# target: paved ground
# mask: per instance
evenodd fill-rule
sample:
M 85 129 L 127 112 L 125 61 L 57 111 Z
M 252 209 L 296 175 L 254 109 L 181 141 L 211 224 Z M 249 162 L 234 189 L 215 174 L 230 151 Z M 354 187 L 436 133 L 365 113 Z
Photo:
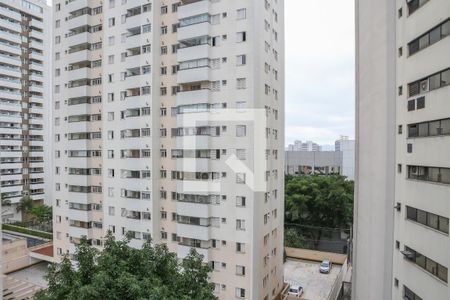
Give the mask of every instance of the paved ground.
M 319 267 L 320 263 L 309 261 L 288 259 L 284 265 L 284 278 L 285 282 L 302 286 L 305 289 L 301 299 L 310 300 L 326 300 L 336 280 L 342 266 L 334 264 L 330 274 L 321 274 L 319 271 Z
M 47 286 L 46 280 L 44 279 L 44 275 L 46 274 L 48 262 L 42 262 L 37 264 L 21 270 L 8 274 L 8 276 L 19 280 L 23 280 L 38 286 L 41 287 L 46 288 Z

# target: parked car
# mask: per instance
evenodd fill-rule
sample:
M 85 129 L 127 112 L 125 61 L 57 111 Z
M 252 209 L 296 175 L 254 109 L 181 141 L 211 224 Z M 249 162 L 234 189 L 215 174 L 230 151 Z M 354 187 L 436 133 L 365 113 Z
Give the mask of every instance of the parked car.
M 288 295 L 296 297 L 300 297 L 301 296 L 303 292 L 303 288 L 301 286 L 297 285 L 291 285 L 288 291 Z
M 319 269 L 320 273 L 322 273 L 326 274 L 330 272 L 332 267 L 332 263 L 328 260 L 324 260 L 320 265 Z

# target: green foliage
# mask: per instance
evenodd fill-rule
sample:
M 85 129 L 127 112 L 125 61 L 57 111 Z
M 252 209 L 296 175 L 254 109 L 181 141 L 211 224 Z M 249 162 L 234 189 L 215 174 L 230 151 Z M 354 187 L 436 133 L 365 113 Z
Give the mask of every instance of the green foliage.
M 353 219 L 353 204 L 354 182 L 337 175 L 329 176 L 306 175 L 297 177 L 289 176 L 285 176 L 285 223 L 302 225 L 311 228 L 333 228 L 350 229 Z M 312 239 L 317 244 L 320 239 L 322 234 L 322 230 L 308 230 L 302 235 L 308 239 Z M 294 239 L 298 239 L 303 236 L 293 229 L 287 228 L 285 235 L 287 243 L 296 243 Z
M 25 196 L 21 198 L 16 208 L 17 212 L 28 213 L 32 210 L 33 206 L 33 202 L 32 198 L 28 196 Z
M 5 230 L 13 231 L 14 232 L 21 233 L 46 239 L 51 240 L 52 240 L 53 237 L 52 234 L 47 232 L 30 229 L 18 226 L 7 224 L 2 224 L 2 229 Z
M 285 245 L 286 247 L 299 248 L 305 248 L 305 237 L 297 230 L 293 228 L 285 228 L 284 235 L 284 239 Z
M 155 245 L 148 241 L 143 245 L 142 249 L 136 249 L 129 246 L 129 240 L 115 241 L 110 233 L 107 234 L 103 251 L 99 252 L 88 244 L 87 239 L 83 238 L 75 253 L 77 268 L 73 267 L 68 256 L 64 256 L 60 264 L 52 264 L 46 276 L 48 283 L 48 288 L 37 293 L 34 299 L 43 300 L 75 299 L 79 300 L 102 299 L 108 300 L 161 299 L 173 300 L 177 299 L 186 300 L 190 299 L 205 300 L 217 299 L 213 294 L 214 285 L 208 282 L 208 275 L 211 270 L 210 266 L 202 264 L 202 256 L 192 249 L 187 257 L 179 263 L 175 254 L 168 251 L 167 246 L 163 245 Z
M 52 220 L 52 208 L 51 206 L 43 205 L 37 205 L 39 206 L 32 207 L 32 208 L 29 213 L 35 218 L 37 222 L 42 223 L 50 223 Z
M 291 223 L 306 224 L 310 226 L 315 226 L 333 228 L 347 228 L 352 224 L 353 212 L 353 195 L 354 185 L 353 181 L 345 180 L 345 177 L 334 175 L 332 176 L 303 176 L 287 178 L 285 190 L 286 196 L 286 222 Z

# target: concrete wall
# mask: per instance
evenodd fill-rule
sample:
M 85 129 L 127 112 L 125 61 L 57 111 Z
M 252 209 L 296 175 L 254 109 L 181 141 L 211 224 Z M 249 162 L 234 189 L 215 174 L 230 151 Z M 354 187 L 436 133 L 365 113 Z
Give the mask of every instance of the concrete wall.
M 354 229 L 354 245 L 352 295 L 352 299 L 361 299 L 374 300 L 382 299 L 387 300 L 391 299 L 392 276 L 393 220 L 395 161 L 395 61 L 396 54 L 395 35 L 395 1 L 387 0 L 374 1 L 370 0 L 357 0 L 356 5 L 356 54 L 356 155 Z

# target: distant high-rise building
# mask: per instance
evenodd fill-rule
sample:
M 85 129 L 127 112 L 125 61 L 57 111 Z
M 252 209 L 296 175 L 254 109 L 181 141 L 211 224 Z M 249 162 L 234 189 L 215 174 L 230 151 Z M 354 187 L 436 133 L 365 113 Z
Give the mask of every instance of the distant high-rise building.
M 344 142 L 349 141 L 349 137 L 347 136 L 340 136 L 340 139 L 335 141 L 335 151 L 341 151 L 341 144 Z
M 21 198 L 28 196 L 33 200 L 34 205 L 50 202 L 51 196 L 49 174 L 51 164 L 49 147 L 51 143 L 49 139 L 51 128 L 49 122 L 51 108 L 50 95 L 50 64 L 51 54 L 49 45 L 51 41 L 51 11 L 44 0 L 1 0 L 0 5 L 0 191 L 2 199 L 12 205 L 2 207 L 2 220 L 21 220 L 21 214 L 16 208 Z
M 292 144 L 288 145 L 288 150 L 291 151 L 321 151 L 321 146 L 318 145 L 318 144 L 311 141 L 302 142 L 301 140 L 297 140 Z
M 285 173 L 293 175 L 312 174 L 322 174 L 326 175 L 335 174 L 339 174 L 346 177 L 350 180 L 354 180 L 355 158 L 355 141 L 346 137 L 336 142 L 341 150 L 331 151 L 327 151 L 315 150 L 311 151 L 295 149 L 308 149 L 307 145 L 303 148 L 300 146 L 304 143 L 299 142 L 296 144 L 289 145 L 285 155 Z
M 185 257 L 191 248 L 195 248 L 214 269 L 210 278 L 220 299 L 272 299 L 283 289 L 283 224 L 284 190 L 283 184 L 284 134 L 284 0 L 203 1 L 187 0 L 150 1 L 146 0 L 54 1 L 55 18 L 54 73 L 55 158 L 54 253 L 58 257 L 65 253 L 74 254 L 81 237 L 86 235 L 91 244 L 101 249 L 106 232 L 110 230 L 118 240 L 129 234 L 132 247 L 139 247 L 150 237 L 157 243 L 164 243 L 181 258 Z M 256 189 L 251 186 L 254 180 L 248 170 L 255 167 L 265 169 L 254 175 L 263 179 L 264 185 Z M 256 110 L 267 120 L 263 126 L 256 126 L 249 116 Z
M 353 299 L 434 299 L 439 300 L 450 299 L 450 289 L 448 283 L 448 268 L 450 264 L 449 220 L 450 216 L 449 196 L 450 192 L 450 101 L 450 0 L 373 1 L 369 0 L 358 0 L 357 5 L 357 84 L 356 92 L 357 106 L 357 157 L 354 224 Z

